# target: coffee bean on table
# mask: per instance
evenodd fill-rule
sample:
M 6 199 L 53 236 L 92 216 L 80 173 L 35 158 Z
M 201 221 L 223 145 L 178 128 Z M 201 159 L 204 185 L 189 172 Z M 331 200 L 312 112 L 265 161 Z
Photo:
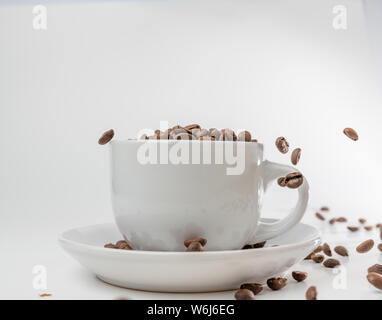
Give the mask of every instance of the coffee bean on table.
M 325 219 L 325 218 L 322 214 L 317 212 L 316 214 L 315 214 L 318 219 L 324 221 Z
M 114 130 L 112 129 L 109 130 L 103 133 L 103 134 L 99 139 L 97 144 L 104 145 L 111 141 L 114 136 Z
M 382 275 L 382 265 L 380 264 L 374 264 L 374 265 L 368 268 L 368 273 L 374 272 Z
M 372 231 L 373 230 L 373 226 L 366 226 L 363 228 L 367 231 Z
M 185 248 L 186 247 L 187 247 L 193 242 L 198 242 L 203 246 L 205 246 L 207 242 L 208 241 L 204 238 L 200 237 L 198 238 L 192 238 L 184 241 Z
M 336 222 L 344 223 L 347 222 L 347 218 L 343 217 L 338 217 L 340 218 L 336 218 Z
M 288 187 L 292 189 L 295 189 L 299 187 L 303 184 L 303 176 L 302 174 L 298 172 L 288 174 L 285 178 L 287 188 Z
M 322 263 L 324 260 L 325 259 L 323 255 L 319 254 L 314 254 L 311 256 L 311 260 L 312 260 L 316 263 Z
M 285 187 L 286 185 L 286 179 L 285 177 L 281 177 L 277 179 L 278 184 L 282 187 Z
M 355 232 L 359 230 L 359 227 L 351 226 L 346 227 L 348 228 L 348 230 L 352 231 L 350 232 Z
M 289 148 L 289 144 L 285 138 L 283 137 L 278 137 L 276 140 L 275 144 L 277 148 L 281 153 L 286 154 L 288 152 Z
M 379 245 L 378 243 L 378 248 L 382 253 L 382 243 L 381 243 Z
M 325 206 L 323 206 L 319 209 L 322 211 L 329 211 L 329 207 Z
M 253 292 L 251 290 L 245 289 L 240 289 L 235 292 L 235 299 L 238 300 L 255 300 L 255 296 Z
M 188 252 L 194 252 L 203 251 L 203 247 L 200 242 L 196 241 L 195 242 L 191 242 L 188 246 L 186 250 Z
M 305 272 L 297 271 L 293 271 L 292 273 L 292 277 L 298 282 L 304 281 L 307 277 L 308 274 Z
M 317 290 L 315 286 L 312 286 L 308 288 L 306 292 L 306 300 L 317 300 Z
M 367 275 L 367 279 L 369 282 L 371 284 L 376 288 L 380 290 L 382 290 L 382 275 L 379 274 L 374 272 L 372 272 Z
M 327 243 L 324 243 L 323 246 L 323 251 L 326 255 L 331 257 L 332 255 L 332 253 L 330 247 Z
M 250 132 L 246 131 L 242 131 L 244 132 L 240 132 L 238 136 L 238 141 L 243 141 L 250 142 L 251 140 L 251 136 Z
M 325 267 L 329 268 L 333 268 L 341 264 L 340 263 L 337 259 L 336 259 L 330 258 L 326 260 L 325 260 L 323 264 Z
M 365 253 L 369 251 L 373 248 L 374 244 L 374 241 L 371 239 L 370 239 L 363 242 L 356 247 L 356 251 L 359 253 Z
M 354 129 L 350 128 L 345 128 L 343 131 L 344 134 L 349 138 L 354 141 L 357 141 L 359 137 L 358 136 L 357 132 Z
M 366 223 L 366 219 L 362 218 L 360 218 L 359 221 L 361 224 L 365 224 Z
M 294 149 L 291 155 L 291 161 L 293 165 L 297 165 L 298 161 L 299 162 L 301 155 L 301 148 L 298 148 Z
M 260 293 L 263 289 L 263 286 L 261 284 L 255 283 L 245 283 L 240 286 L 240 289 L 247 289 L 253 292 L 254 295 L 256 295 Z
M 342 256 L 349 256 L 348 251 L 344 246 L 336 246 L 334 249 L 334 251 L 338 254 Z
M 267 284 L 269 288 L 276 291 L 277 290 L 279 290 L 283 288 L 287 285 L 287 279 L 285 278 L 278 277 L 276 278 L 271 278 L 267 280 Z

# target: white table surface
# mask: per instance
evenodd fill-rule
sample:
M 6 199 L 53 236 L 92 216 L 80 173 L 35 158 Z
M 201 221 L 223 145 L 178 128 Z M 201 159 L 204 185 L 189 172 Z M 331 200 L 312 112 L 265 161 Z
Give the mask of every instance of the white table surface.
M 76 262 L 60 248 L 55 240 L 57 236 L 57 230 L 63 231 L 59 221 L 55 224 L 49 221 L 50 227 L 42 226 L 40 231 L 34 226 L 33 237 L 26 237 L 21 234 L 15 235 L 13 231 L 16 226 L 9 223 L 1 228 L 1 240 L 6 250 L 2 250 L 1 268 L 4 281 L 0 287 L 0 299 L 117 299 L 122 297 L 134 299 L 233 299 L 233 291 L 210 293 L 188 294 L 175 294 L 146 292 L 126 289 L 112 286 L 102 282 Z M 341 223 L 331 226 L 327 222 L 321 222 L 314 217 L 314 209 L 310 209 L 303 221 L 317 226 L 322 232 L 324 242 L 328 242 L 332 248 L 336 245 L 343 245 L 347 247 L 350 253 L 350 258 L 343 258 L 333 252 L 333 257 L 339 259 L 343 266 L 338 274 L 334 269 L 328 269 L 309 260 L 303 261 L 290 270 L 308 271 L 308 279 L 300 284 L 293 280 L 288 271 L 289 285 L 282 290 L 274 292 L 267 288 L 255 298 L 259 300 L 266 299 L 304 299 L 306 289 L 313 284 L 318 288 L 318 299 L 382 299 L 382 292 L 372 287 L 366 280 L 367 268 L 376 263 L 382 263 L 382 255 L 375 246 L 370 252 L 362 255 L 356 252 L 355 248 L 361 241 L 371 238 L 375 239 L 376 245 L 381 242 L 377 230 L 368 232 L 363 229 L 355 233 L 349 232 L 346 228 L 347 223 Z M 32 285 L 34 275 L 32 271 L 35 265 L 45 265 L 47 272 L 47 278 L 48 290 L 36 291 Z M 39 293 L 51 293 L 52 297 L 40 298 Z M 28 223 L 22 227 L 27 235 Z M 374 225 L 378 221 L 369 221 Z M 328 217 L 333 216 L 327 212 Z

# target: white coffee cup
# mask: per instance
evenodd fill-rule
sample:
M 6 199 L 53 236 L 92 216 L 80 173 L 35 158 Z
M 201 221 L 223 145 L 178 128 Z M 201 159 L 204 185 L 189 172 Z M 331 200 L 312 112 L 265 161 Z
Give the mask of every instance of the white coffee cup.
M 299 198 L 296 206 L 288 216 L 274 223 L 259 222 L 261 200 L 264 192 L 270 183 L 276 179 L 298 170 L 292 167 L 263 160 L 263 144 L 248 142 L 153 140 L 133 140 L 121 141 L 115 140 L 110 143 L 111 162 L 112 203 L 117 225 L 123 236 L 135 250 L 168 251 L 185 251 L 184 240 L 197 237 L 207 238 L 206 251 L 240 249 L 245 245 L 261 242 L 279 235 L 288 230 L 300 221 L 306 209 L 309 197 L 308 184 L 304 176 L 304 182 L 298 189 Z M 221 163 L 221 154 L 225 155 L 229 144 L 236 155 L 236 168 L 242 168 L 235 172 L 233 164 Z M 188 160 L 193 163 L 183 164 L 175 164 L 173 157 L 179 154 L 179 148 L 189 148 Z M 148 150 L 157 152 L 157 163 L 148 163 Z M 200 164 L 195 164 L 197 149 L 201 152 Z M 204 160 L 210 157 L 210 163 Z

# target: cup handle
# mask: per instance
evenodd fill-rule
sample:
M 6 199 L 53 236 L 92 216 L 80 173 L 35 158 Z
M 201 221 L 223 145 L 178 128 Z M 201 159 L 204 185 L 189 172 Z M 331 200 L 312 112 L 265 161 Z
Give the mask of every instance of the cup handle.
M 251 243 L 256 243 L 264 241 L 277 236 L 288 230 L 298 223 L 302 218 L 306 210 L 309 198 L 309 185 L 305 177 L 303 183 L 298 189 L 298 202 L 294 209 L 282 220 L 272 223 L 259 222 L 258 228 Z M 263 175 L 264 191 L 266 192 L 268 187 L 271 182 L 290 173 L 300 171 L 293 167 L 267 161 L 264 161 L 262 165 L 263 167 Z

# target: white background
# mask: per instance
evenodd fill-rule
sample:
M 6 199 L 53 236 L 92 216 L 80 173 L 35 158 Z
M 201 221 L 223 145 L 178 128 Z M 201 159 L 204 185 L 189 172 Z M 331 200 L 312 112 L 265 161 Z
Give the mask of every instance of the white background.
M 69 261 L 57 246 L 57 234 L 68 228 L 112 220 L 109 192 L 108 149 L 97 145 L 99 134 L 113 127 L 118 138 L 134 137 L 140 128 L 158 128 L 160 120 L 168 120 L 171 125 L 197 122 L 206 127 L 247 128 L 265 147 L 265 158 L 289 164 L 289 157 L 279 153 L 273 144 L 277 136 L 284 135 L 293 147 L 302 147 L 303 153 L 299 167 L 311 184 L 311 209 L 327 203 L 335 215 L 346 216 L 354 220 L 363 215 L 376 222 L 381 219 L 380 196 L 382 173 L 380 169 L 382 131 L 380 125 L 382 113 L 373 49 L 378 48 L 376 23 L 365 20 L 363 1 L 357 0 L 170 0 L 82 3 L 48 3 L 48 30 L 39 32 L 32 28 L 32 2 L 16 5 L 0 3 L 0 250 L 6 254 L 0 265 L 4 278 L 0 298 L 33 296 L 32 267 L 37 264 L 50 265 Z M 294 192 L 275 188 L 267 198 L 266 209 L 268 216 L 280 217 L 279 209 L 291 206 Z M 340 3 L 348 8 L 348 30 L 336 30 L 332 28 L 333 7 Z M 346 138 L 341 131 L 348 126 L 356 128 L 361 138 L 356 143 Z M 372 6 L 377 2 L 369 1 L 368 5 L 373 17 L 378 16 Z

